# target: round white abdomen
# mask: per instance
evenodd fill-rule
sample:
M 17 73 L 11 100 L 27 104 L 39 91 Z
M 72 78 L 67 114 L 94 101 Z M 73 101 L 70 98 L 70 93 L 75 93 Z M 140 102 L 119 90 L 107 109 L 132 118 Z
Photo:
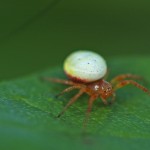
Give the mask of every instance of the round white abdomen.
M 67 57 L 64 63 L 64 70 L 67 75 L 72 79 L 73 79 L 85 82 L 92 82 L 97 80 L 103 78 L 107 71 L 107 66 L 105 61 L 102 56 L 96 53 L 91 51 L 87 51 L 81 50 L 82 51 L 78 51 L 71 54 Z

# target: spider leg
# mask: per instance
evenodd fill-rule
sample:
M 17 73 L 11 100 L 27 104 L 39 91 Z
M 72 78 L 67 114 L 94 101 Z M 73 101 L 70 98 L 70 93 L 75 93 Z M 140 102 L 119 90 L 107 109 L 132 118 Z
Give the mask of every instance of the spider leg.
M 113 90 L 116 91 L 116 90 L 125 86 L 129 84 L 131 84 L 145 92 L 150 95 L 150 91 L 146 88 L 138 83 L 132 80 L 124 80 L 122 81 L 115 86 Z
M 136 79 L 142 79 L 142 77 L 137 75 L 129 74 L 123 74 L 119 75 L 114 78 L 109 82 L 112 82 L 110 83 L 114 85 L 115 84 L 116 84 L 121 81 L 127 78 Z
M 101 96 L 100 97 L 102 101 L 105 105 L 112 104 L 114 103 L 116 96 L 115 92 L 114 94 L 113 92 L 111 96 L 112 96 L 112 97 L 111 101 L 110 102 L 109 104 L 108 101 L 104 98 Z
M 108 103 L 106 99 L 101 96 L 100 97 L 102 101 L 105 105 L 108 105 Z
M 71 99 L 63 109 L 58 115 L 57 117 L 59 117 L 65 112 L 67 108 L 73 104 L 84 92 L 82 88 L 76 95 L 72 98 Z
M 88 103 L 88 107 L 86 113 L 85 119 L 83 123 L 83 127 L 85 128 L 87 124 L 91 111 L 94 100 L 98 97 L 94 95 L 93 97 L 92 95 L 89 99 Z
M 110 104 L 113 104 L 116 98 L 116 94 L 114 92 L 112 95 L 112 100 L 111 98 Z
M 70 87 L 69 87 L 63 90 L 63 91 L 56 95 L 56 97 L 58 97 L 65 93 L 69 92 L 75 89 L 80 89 L 82 87 L 80 86 L 75 85 Z
M 67 80 L 60 79 L 56 78 L 42 77 L 41 79 L 45 81 L 56 82 L 54 83 L 59 83 L 67 85 L 77 85 L 77 84 L 71 81 Z

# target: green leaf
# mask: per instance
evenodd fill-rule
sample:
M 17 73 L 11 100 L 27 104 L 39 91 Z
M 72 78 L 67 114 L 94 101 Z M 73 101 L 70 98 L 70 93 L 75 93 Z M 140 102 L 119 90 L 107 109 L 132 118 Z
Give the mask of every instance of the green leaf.
M 71 106 L 61 118 L 55 118 L 69 100 L 77 91 L 66 94 L 59 98 L 55 98 L 55 95 L 65 88 L 66 86 L 54 83 L 42 82 L 40 79 L 41 76 L 57 77 L 62 78 L 66 78 L 61 67 L 57 67 L 55 68 L 50 68 L 46 71 L 41 72 L 18 79 L 0 83 L 0 149 L 16 149 L 14 150 L 35 149 L 66 149 L 71 150 L 80 149 L 98 149 L 108 150 L 106 149 L 118 150 L 122 149 L 124 150 L 131 149 L 142 150 L 140 149 L 148 150 L 150 146 L 150 97 L 135 87 L 129 86 L 126 87 L 117 91 L 117 95 L 116 102 L 111 106 L 104 106 L 102 102 L 98 99 L 94 104 L 93 108 L 87 129 L 87 134 L 83 133 L 82 123 L 85 116 L 85 111 L 87 107 L 87 102 L 88 96 L 84 95 L 73 105 Z M 139 81 L 150 89 L 150 81 L 149 83 L 150 72 L 149 67 L 150 61 L 149 57 L 122 57 L 118 58 L 108 59 L 108 64 L 110 72 L 109 80 L 116 75 L 124 73 L 131 73 L 143 76 L 147 81 L 146 83 Z

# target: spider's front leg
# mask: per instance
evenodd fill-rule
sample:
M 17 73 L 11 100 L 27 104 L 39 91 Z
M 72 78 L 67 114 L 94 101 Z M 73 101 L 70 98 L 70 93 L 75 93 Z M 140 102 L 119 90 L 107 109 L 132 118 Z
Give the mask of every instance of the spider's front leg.
M 115 77 L 110 81 L 112 85 L 114 85 L 118 83 L 127 78 L 135 79 L 138 80 L 136 79 L 140 80 L 138 79 L 144 79 L 140 76 L 131 74 L 123 74 L 119 75 Z
M 101 96 L 100 97 L 101 99 L 104 104 L 104 105 L 108 105 L 109 104 L 106 99 Z
M 110 97 L 111 97 L 111 101 L 108 103 L 107 99 L 106 99 L 101 96 L 100 97 L 102 101 L 105 105 L 113 104 L 115 100 L 116 96 L 117 95 L 113 92 Z
M 149 95 L 150 95 L 150 91 L 146 88 L 140 84 L 132 80 L 124 80 L 120 82 L 112 89 L 115 91 L 118 89 L 130 84 L 133 85 L 138 88 L 145 92 Z
M 116 98 L 116 94 L 114 92 L 112 95 L 112 100 L 111 98 L 110 104 L 113 104 L 114 103 Z

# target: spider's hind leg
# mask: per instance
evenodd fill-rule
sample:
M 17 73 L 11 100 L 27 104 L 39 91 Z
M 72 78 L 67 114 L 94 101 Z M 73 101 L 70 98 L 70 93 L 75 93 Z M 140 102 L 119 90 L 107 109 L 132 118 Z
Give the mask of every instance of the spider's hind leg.
M 46 81 L 57 83 L 59 83 L 67 85 L 75 85 L 77 84 L 69 80 L 67 80 L 56 78 L 45 77 L 41 77 L 41 80 Z
M 64 113 L 67 109 L 67 108 L 73 104 L 84 92 L 82 89 L 72 98 L 71 99 L 63 109 L 58 115 L 57 117 L 59 117 L 64 114 Z
M 56 95 L 56 97 L 58 97 L 64 94 L 65 93 L 67 93 L 75 89 L 80 89 L 81 87 L 76 85 L 74 86 L 72 86 L 65 89 L 63 91 Z

